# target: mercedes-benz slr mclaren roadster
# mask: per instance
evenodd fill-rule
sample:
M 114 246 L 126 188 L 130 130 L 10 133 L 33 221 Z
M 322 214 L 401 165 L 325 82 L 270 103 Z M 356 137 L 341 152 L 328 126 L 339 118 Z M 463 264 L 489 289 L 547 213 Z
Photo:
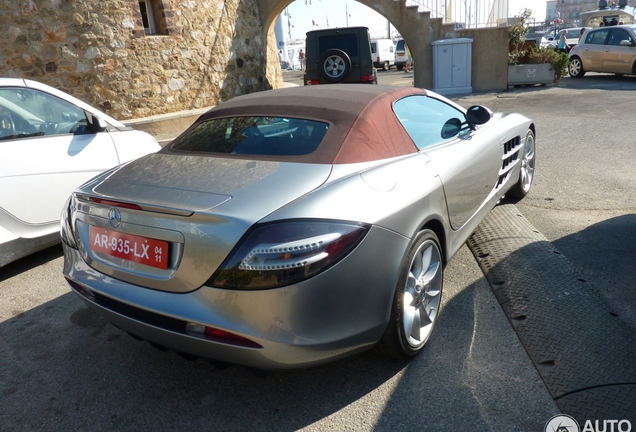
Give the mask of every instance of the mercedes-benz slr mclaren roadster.
M 417 356 L 429 338 L 440 311 L 444 266 L 503 195 L 521 198 L 530 191 L 535 165 L 535 124 L 520 114 L 495 114 L 480 105 L 465 109 L 438 95 L 421 89 L 379 86 L 335 85 L 280 89 L 237 97 L 212 108 L 163 150 L 110 170 L 79 187 L 70 198 L 61 220 L 65 257 L 64 274 L 70 285 L 86 304 L 113 324 L 135 336 L 183 354 L 264 369 L 283 369 L 311 366 L 372 348 L 396 358 Z

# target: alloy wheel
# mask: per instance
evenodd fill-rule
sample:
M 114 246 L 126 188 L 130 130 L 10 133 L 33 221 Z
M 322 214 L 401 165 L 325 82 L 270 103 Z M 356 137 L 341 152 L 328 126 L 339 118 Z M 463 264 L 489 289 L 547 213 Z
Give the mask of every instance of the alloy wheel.
M 440 307 L 442 283 L 442 262 L 440 250 L 434 241 L 428 240 L 420 245 L 411 262 L 404 292 L 403 307 L 403 324 L 404 334 L 408 343 L 412 348 L 417 349 L 425 344 L 430 335 Z

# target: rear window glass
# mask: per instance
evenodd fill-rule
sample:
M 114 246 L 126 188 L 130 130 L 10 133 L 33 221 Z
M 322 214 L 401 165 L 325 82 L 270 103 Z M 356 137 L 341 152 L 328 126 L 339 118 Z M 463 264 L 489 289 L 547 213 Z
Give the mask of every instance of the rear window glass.
M 270 155 L 289 156 L 309 154 L 316 150 L 324 137 L 329 127 L 327 123 L 310 120 L 294 118 L 254 117 L 234 117 L 206 120 L 195 126 L 182 136 L 177 139 L 171 146 L 172 150 L 200 152 L 253 155 Z
M 396 50 L 400 51 L 404 51 L 405 49 L 405 41 L 403 40 L 399 40 L 396 45 Z
M 328 50 L 333 49 L 339 49 L 345 51 L 350 57 L 354 57 L 358 55 L 358 43 L 356 34 L 340 34 L 332 36 L 322 36 L 318 38 L 319 52 L 323 53 Z

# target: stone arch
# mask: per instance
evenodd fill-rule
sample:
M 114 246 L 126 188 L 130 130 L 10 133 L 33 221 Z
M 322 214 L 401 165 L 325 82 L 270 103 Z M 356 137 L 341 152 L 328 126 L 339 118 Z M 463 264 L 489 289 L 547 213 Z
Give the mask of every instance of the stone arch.
M 415 65 L 414 74 L 414 86 L 431 89 L 433 83 L 432 72 L 432 50 L 431 43 L 435 35 L 444 35 L 454 31 L 454 25 L 444 24 L 441 18 L 431 19 L 429 11 L 419 12 L 417 6 L 406 6 L 406 0 L 354 0 L 372 9 L 390 21 L 390 22 L 402 36 L 410 48 Z M 274 24 L 280 13 L 294 0 L 258 0 L 259 9 L 265 38 L 270 41 L 272 37 Z M 268 65 L 268 70 L 272 69 Z

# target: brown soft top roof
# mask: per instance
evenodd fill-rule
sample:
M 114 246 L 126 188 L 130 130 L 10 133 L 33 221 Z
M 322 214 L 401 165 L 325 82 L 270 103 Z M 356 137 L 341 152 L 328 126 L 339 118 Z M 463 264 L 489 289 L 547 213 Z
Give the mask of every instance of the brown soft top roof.
M 372 161 L 414 153 L 419 151 L 393 112 L 392 105 L 395 101 L 406 96 L 419 94 L 426 95 L 425 91 L 419 88 L 357 84 L 330 84 L 332 85 L 303 86 L 264 91 L 238 97 L 222 103 L 201 116 L 195 124 L 209 119 L 236 116 L 259 116 L 301 118 L 326 122 L 331 125 L 320 145 L 313 153 L 299 156 L 273 156 L 249 155 L 250 159 L 314 163 L 340 164 Z M 245 157 L 245 155 L 215 154 L 210 155 L 222 157 Z

